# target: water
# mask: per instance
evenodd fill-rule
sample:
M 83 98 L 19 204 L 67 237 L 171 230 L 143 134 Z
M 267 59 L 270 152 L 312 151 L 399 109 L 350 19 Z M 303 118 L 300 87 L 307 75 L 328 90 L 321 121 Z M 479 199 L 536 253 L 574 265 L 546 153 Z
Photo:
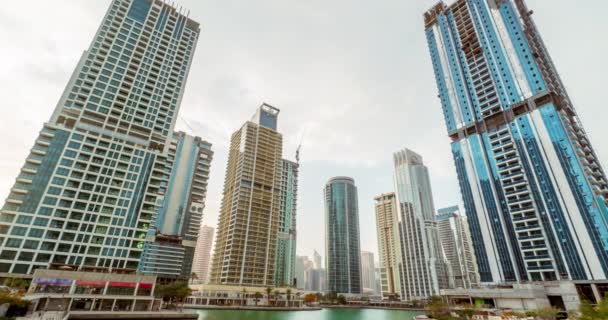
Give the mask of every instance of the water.
M 197 313 L 199 316 L 198 320 L 412 320 L 413 317 L 423 313 L 412 311 L 390 310 L 368 309 L 325 309 L 318 311 L 256 311 L 234 310 L 184 310 L 187 312 Z

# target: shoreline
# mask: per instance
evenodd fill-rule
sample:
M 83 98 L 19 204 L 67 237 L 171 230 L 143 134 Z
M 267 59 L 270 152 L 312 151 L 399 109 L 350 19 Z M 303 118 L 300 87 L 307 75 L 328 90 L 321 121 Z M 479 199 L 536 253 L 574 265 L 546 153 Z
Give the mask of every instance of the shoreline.
M 403 311 L 424 312 L 426 309 L 416 308 L 383 307 L 379 306 L 361 306 L 339 305 L 321 305 L 317 307 L 284 307 L 262 306 L 230 306 L 208 305 L 184 305 L 182 309 L 199 310 L 235 310 L 258 311 L 320 311 L 324 309 L 369 309 L 382 310 Z
M 321 308 L 325 308 L 329 309 L 333 308 L 338 309 L 370 309 L 387 310 L 408 311 L 423 312 L 426 310 L 422 308 L 407 308 L 393 307 L 371 306 L 363 305 L 359 306 L 343 305 L 321 305 Z
M 323 309 L 320 307 L 283 307 L 261 306 L 231 306 L 209 305 L 184 305 L 182 309 L 201 310 L 234 310 L 257 311 L 319 311 Z

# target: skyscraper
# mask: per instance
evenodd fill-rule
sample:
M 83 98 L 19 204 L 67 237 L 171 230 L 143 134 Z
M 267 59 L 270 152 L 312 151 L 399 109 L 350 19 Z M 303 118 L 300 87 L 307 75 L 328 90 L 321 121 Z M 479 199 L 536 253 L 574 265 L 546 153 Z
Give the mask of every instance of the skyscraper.
M 522 0 L 495 0 L 473 1 L 459 0 L 448 6 L 440 2 L 425 14 L 426 33 L 436 79 L 466 212 L 468 217 L 481 280 L 485 283 L 532 281 L 606 279 L 608 270 L 608 215 L 607 204 L 608 187 L 605 174 L 531 17 L 532 13 Z
M 154 274 L 166 279 L 188 279 L 191 274 L 193 258 L 205 205 L 210 166 L 213 154 L 211 150 L 211 144 L 198 137 L 193 137 L 182 132 L 178 132 L 173 135 L 168 148 L 168 155 L 165 161 L 165 172 L 169 172 L 168 177 L 163 177 L 162 182 L 166 183 L 166 189 L 164 197 L 157 197 L 158 207 L 147 234 L 142 257 L 137 271 L 144 274 Z
M 313 254 L 313 258 L 314 268 L 317 269 L 321 269 L 324 267 L 322 263 L 322 258 L 320 254 L 315 250 L 314 250 Z
M 325 203 L 325 238 L 326 252 L 325 256 L 327 291 L 337 293 L 362 294 L 361 279 L 360 246 L 357 189 L 352 178 L 346 177 L 334 177 L 327 182 L 324 189 Z
M 283 159 L 282 162 L 282 171 L 280 189 L 280 201 L 279 229 L 277 239 L 275 274 L 275 286 L 290 286 L 294 285 L 295 273 L 296 241 L 296 221 L 298 174 L 299 163 Z M 298 153 L 295 158 L 299 158 Z
M 295 268 L 296 288 L 301 289 L 307 289 L 308 285 L 309 271 L 313 269 L 313 262 L 309 260 L 308 256 L 297 256 L 296 259 Z
M 217 233 L 211 276 L 211 283 L 252 286 L 273 286 L 275 278 L 275 266 L 277 239 L 280 222 L 281 194 L 280 190 L 283 166 L 282 157 L 282 136 L 277 130 L 279 109 L 264 103 L 257 111 L 252 120 L 247 122 L 232 135 Z
M 399 288 L 401 299 L 406 301 L 413 300 L 425 299 L 438 294 L 440 288 L 449 288 L 449 279 L 447 273 L 447 266 L 443 257 L 436 225 L 434 218 L 435 212 L 428 170 L 424 164 L 421 156 L 408 149 L 405 149 L 394 153 L 396 199 L 398 204 L 396 248 L 397 276 L 396 282 Z
M 436 218 L 441 244 L 445 257 L 449 263 L 450 270 L 449 274 L 452 279 L 451 281 L 456 288 L 471 288 L 479 284 L 478 278 L 477 266 L 470 235 L 469 228 L 466 217 L 460 214 L 458 205 L 442 209 L 439 209 Z
M 374 256 L 372 252 L 365 251 L 361 251 L 361 276 L 362 290 L 368 293 L 375 293 L 375 271 Z
M 156 214 L 157 203 L 166 193 L 166 163 L 175 124 L 200 29 L 198 24 L 170 5 L 158 0 L 113 0 L 90 46 L 82 55 L 49 121 L 45 123 L 0 213 L 0 234 L 3 240 L 0 246 L 0 272 L 27 274 L 38 268 L 45 268 L 51 263 L 73 268 L 91 267 L 136 270 L 140 261 L 147 232 Z
M 211 252 L 213 241 L 214 232 L 214 228 L 206 225 L 200 226 L 200 232 L 196 247 L 194 258 L 192 265 L 192 272 L 196 274 L 199 280 L 203 283 L 208 283 L 209 279 L 211 263 Z
M 395 230 L 397 214 L 397 207 L 396 198 L 394 193 L 386 193 L 374 198 L 375 202 L 376 224 L 377 229 L 378 245 L 380 267 L 381 294 L 385 299 L 395 295 L 399 290 L 395 282 L 396 276 L 395 272 L 396 262 L 395 250 L 397 249 L 396 245 L 399 243 L 395 241 L 396 230 Z

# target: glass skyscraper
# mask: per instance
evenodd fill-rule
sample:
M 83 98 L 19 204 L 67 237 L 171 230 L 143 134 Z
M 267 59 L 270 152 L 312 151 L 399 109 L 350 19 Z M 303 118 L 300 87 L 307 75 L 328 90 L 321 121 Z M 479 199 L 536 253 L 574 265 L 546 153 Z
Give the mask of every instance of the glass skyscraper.
M 324 191 L 325 210 L 326 282 L 326 291 L 335 293 L 362 294 L 361 272 L 358 200 L 357 189 L 352 178 L 346 177 L 334 177 L 327 182 Z
M 449 264 L 449 270 L 450 284 L 457 288 L 472 288 L 479 284 L 478 277 L 477 266 L 471 240 L 469 228 L 466 216 L 460 215 L 460 210 L 458 206 L 445 208 L 439 209 L 436 216 L 437 226 L 442 249 L 445 257 Z
M 144 249 L 138 271 L 145 274 L 156 274 L 166 279 L 188 279 L 191 275 L 193 259 L 204 210 L 210 166 L 213 154 L 211 150 L 211 144 L 198 137 L 191 136 L 181 132 L 176 132 L 170 142 L 167 156 L 164 162 L 166 172 L 171 173 L 161 179 L 167 184 L 164 197 L 157 197 L 157 214 L 152 220 L 146 238 Z M 159 161 L 157 165 L 163 164 Z
M 424 15 L 428 43 L 446 124 L 474 246 L 481 281 L 485 283 L 532 281 L 606 279 L 608 268 L 608 216 L 607 203 L 608 187 L 605 174 L 531 17 L 532 13 L 522 0 L 458 0 L 448 6 L 441 1 Z
M 275 286 L 293 286 L 295 281 L 296 235 L 296 224 L 298 175 L 299 163 L 283 159 L 282 162 L 282 170 L 280 188 L 280 205 L 279 228 L 277 238 L 277 247 L 275 267 Z M 298 153 L 295 158 L 299 158 Z
M 428 170 L 424 164 L 421 156 L 408 149 L 403 149 L 393 154 L 395 170 L 394 177 L 397 211 L 395 219 L 395 267 L 395 284 L 398 288 L 401 300 L 406 301 L 426 299 L 439 294 L 439 290 L 449 287 L 447 264 L 442 252 L 436 222 L 434 218 L 435 212 Z
M 75 269 L 111 268 L 134 272 L 138 268 L 147 234 L 157 212 L 157 205 L 168 190 L 166 165 L 175 124 L 200 29 L 198 23 L 190 19 L 174 7 L 158 0 L 113 0 L 89 47 L 83 54 L 49 121 L 45 123 L 28 156 L 4 205 L 0 210 L 0 272 L 26 274 L 53 264 Z

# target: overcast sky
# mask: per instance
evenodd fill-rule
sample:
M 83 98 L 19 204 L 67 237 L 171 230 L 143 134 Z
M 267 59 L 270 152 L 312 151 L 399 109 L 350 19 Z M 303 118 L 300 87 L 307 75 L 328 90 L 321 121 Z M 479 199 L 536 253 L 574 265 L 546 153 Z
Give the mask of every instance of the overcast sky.
M 292 158 L 301 138 L 302 146 L 298 214 L 298 253 L 311 256 L 314 249 L 324 255 L 322 187 L 330 177 L 340 175 L 353 176 L 359 189 L 361 249 L 377 252 L 373 197 L 392 190 L 392 153 L 405 146 L 422 155 L 430 170 L 436 209 L 461 202 L 423 29 L 422 15 L 436 0 L 179 0 L 182 6 L 190 9 L 190 17 L 200 22 L 202 29 L 180 112 L 193 129 L 178 120 L 177 128 L 212 141 L 214 154 L 204 222 L 216 228 L 227 157 L 229 135 L 242 125 L 263 101 L 280 108 L 279 130 L 284 136 L 284 157 Z M 4 3 L 0 8 L 0 100 L 0 141 L 3 147 L 0 156 L 0 199 L 6 196 L 43 123 L 48 120 L 83 50 L 87 48 L 111 0 L 21 0 Z M 608 161 L 606 84 L 608 41 L 607 0 L 527 0 L 536 21 L 604 166 Z

